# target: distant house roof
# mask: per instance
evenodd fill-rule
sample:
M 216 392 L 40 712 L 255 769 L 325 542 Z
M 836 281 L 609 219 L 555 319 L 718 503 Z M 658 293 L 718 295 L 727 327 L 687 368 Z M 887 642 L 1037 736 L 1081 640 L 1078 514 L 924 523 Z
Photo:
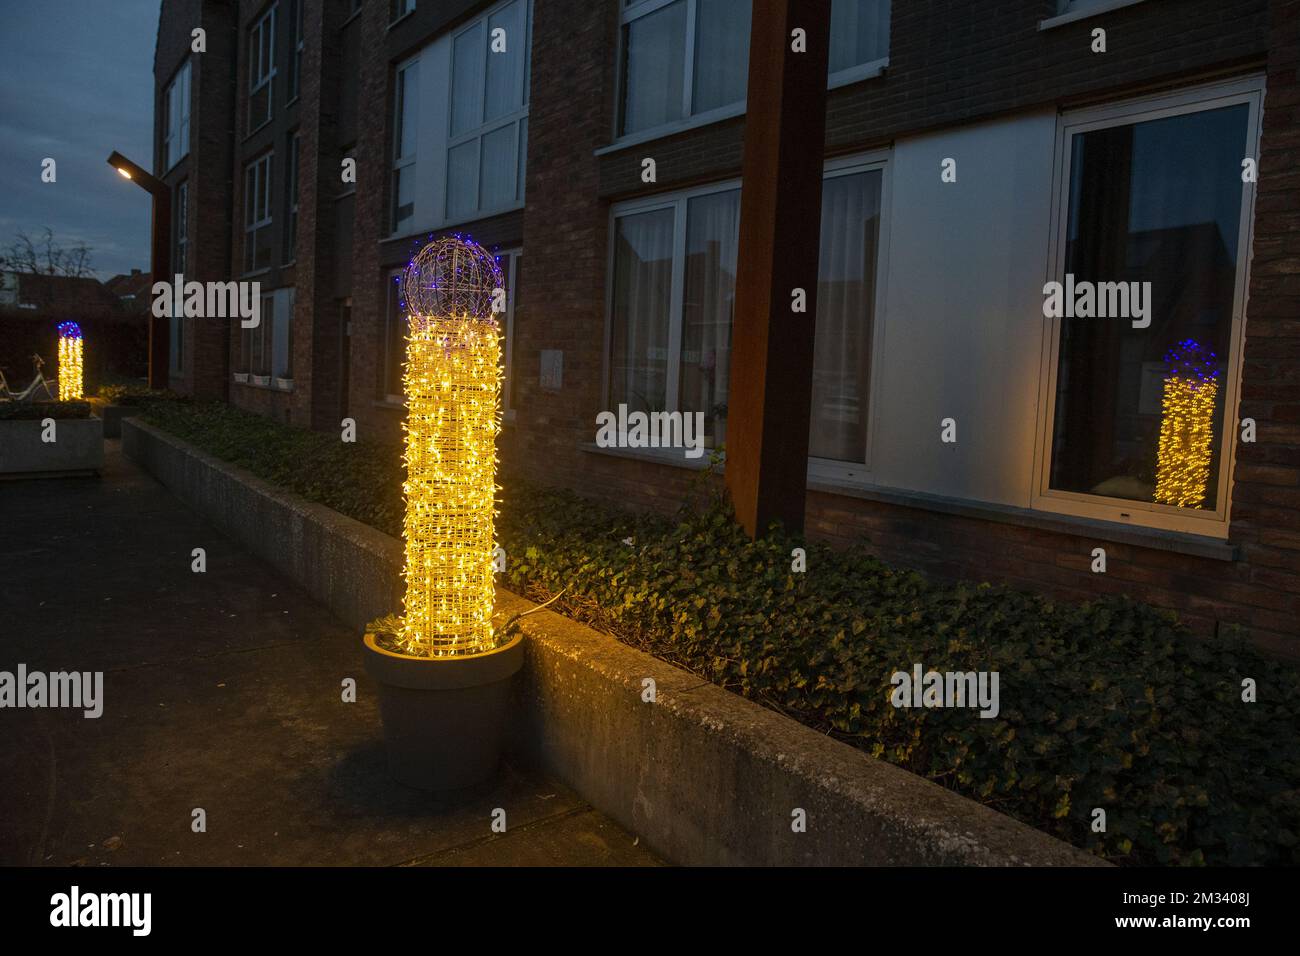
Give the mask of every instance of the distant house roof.
M 119 299 L 122 308 L 130 312 L 142 312 L 147 310 L 150 298 L 151 276 L 138 269 L 134 269 L 128 274 L 119 274 L 106 281 L 103 286 Z
M 16 289 L 7 295 L 0 308 L 57 317 L 64 317 L 75 320 L 80 317 L 105 317 L 120 316 L 126 310 L 119 297 L 95 277 L 76 277 L 31 273 L 10 273 L 5 277 L 16 285 Z

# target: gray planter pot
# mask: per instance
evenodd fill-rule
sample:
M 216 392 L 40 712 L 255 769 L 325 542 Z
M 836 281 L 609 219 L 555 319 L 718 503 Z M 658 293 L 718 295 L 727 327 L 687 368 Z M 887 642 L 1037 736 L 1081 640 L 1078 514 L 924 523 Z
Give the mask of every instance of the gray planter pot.
M 41 420 L 0 421 L 0 477 L 30 477 L 96 474 L 103 466 L 103 423 L 98 417 L 82 419 L 55 419 L 55 441 L 47 443 L 42 441 L 43 426 Z
M 421 790 L 452 791 L 470 787 L 491 778 L 498 765 L 507 725 L 511 680 L 523 664 L 522 633 L 503 647 L 484 654 L 451 658 L 420 658 L 392 653 L 378 646 L 372 633 L 364 636 L 365 666 L 368 674 L 377 682 L 390 774 L 399 782 Z

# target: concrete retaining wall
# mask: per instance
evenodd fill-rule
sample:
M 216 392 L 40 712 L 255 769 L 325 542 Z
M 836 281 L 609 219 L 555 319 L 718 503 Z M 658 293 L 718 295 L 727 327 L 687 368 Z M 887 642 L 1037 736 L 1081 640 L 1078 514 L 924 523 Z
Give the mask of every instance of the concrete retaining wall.
M 528 635 L 527 662 L 518 691 L 515 737 L 527 751 L 602 811 L 642 837 L 657 852 L 675 863 L 726 865 L 1104 865 L 1094 857 L 894 766 L 889 765 L 555 613 L 544 610 L 519 622 Z M 305 502 L 136 420 L 123 420 L 123 448 L 182 500 L 298 583 L 358 631 L 368 620 L 400 608 L 401 542 L 319 505 Z M 509 615 L 534 605 L 499 589 L 499 608 Z M 796 809 L 806 814 L 806 832 L 796 833 L 792 827 Z M 646 702 L 646 679 L 654 681 L 654 702 Z
M 62 475 L 91 475 L 103 467 L 103 425 L 101 419 L 93 417 L 78 419 L 55 419 L 54 441 L 46 443 L 42 439 L 44 428 L 41 420 L 0 420 L 0 475 L 11 477 Z

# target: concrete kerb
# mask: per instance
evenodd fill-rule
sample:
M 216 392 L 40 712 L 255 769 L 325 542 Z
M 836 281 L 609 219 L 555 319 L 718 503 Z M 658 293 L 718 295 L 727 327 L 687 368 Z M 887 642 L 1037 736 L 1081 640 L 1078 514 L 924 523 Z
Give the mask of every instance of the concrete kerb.
M 1106 865 L 1091 855 L 890 764 L 885 763 L 558 614 L 542 611 L 519 622 L 529 637 L 515 720 L 515 743 L 611 818 L 643 837 L 652 849 L 674 863 L 710 865 Z M 359 633 L 366 621 L 401 608 L 401 549 L 399 540 L 269 484 L 136 419 L 122 421 L 124 451 L 191 507 L 304 588 Z M 497 601 L 506 615 L 535 606 L 500 588 Z M 807 821 L 804 833 L 792 827 L 798 810 Z M 654 681 L 654 702 L 646 702 L 647 679 Z

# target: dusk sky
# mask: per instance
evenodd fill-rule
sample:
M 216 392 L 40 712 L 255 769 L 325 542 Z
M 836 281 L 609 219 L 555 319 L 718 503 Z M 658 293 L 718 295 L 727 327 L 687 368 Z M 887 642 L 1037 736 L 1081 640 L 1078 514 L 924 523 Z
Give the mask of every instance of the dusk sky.
M 0 163 L 5 185 L 0 205 L 0 249 L 7 251 L 19 229 L 37 239 L 48 225 L 62 246 L 84 243 L 91 248 L 91 267 L 102 280 L 134 268 L 149 270 L 149 194 L 120 177 L 105 161 L 114 148 L 147 168 L 152 166 L 152 70 L 160 0 L 5 0 L 0 42 Z M 57 182 L 41 182 L 42 160 L 49 156 L 57 161 Z

